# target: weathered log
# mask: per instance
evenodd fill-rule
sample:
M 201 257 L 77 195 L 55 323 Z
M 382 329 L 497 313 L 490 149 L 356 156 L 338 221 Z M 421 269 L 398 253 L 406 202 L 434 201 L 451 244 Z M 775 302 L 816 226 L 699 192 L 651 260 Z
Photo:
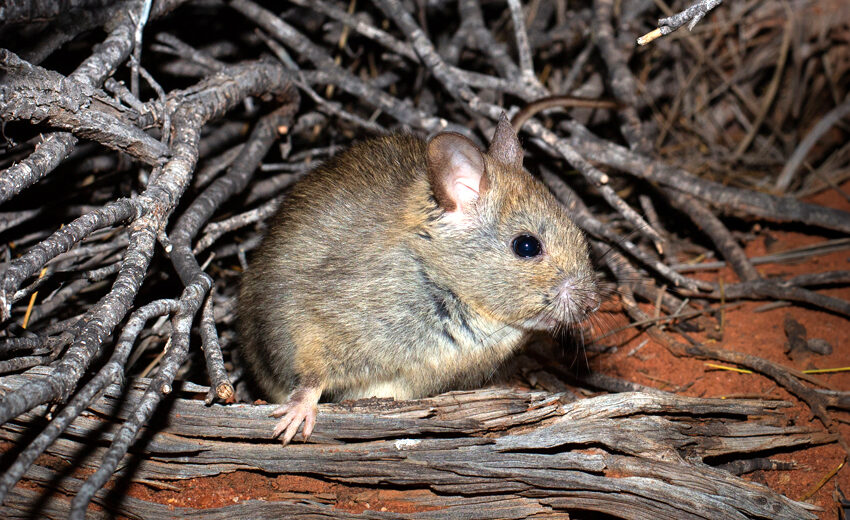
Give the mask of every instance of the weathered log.
M 377 399 L 320 405 L 320 420 L 310 442 L 283 447 L 269 436 L 276 419 L 268 417 L 273 405 L 206 405 L 198 398 L 209 389 L 188 384 L 167 399 L 168 420 L 149 436 L 142 454 L 126 455 L 115 478 L 120 478 L 125 468 L 134 467 L 133 479 L 172 480 L 211 476 L 243 469 L 273 474 L 307 475 L 336 482 L 385 488 L 422 488 L 447 496 L 449 517 L 480 518 L 506 517 L 502 507 L 517 509 L 515 519 L 535 514 L 583 509 L 633 518 L 777 518 L 814 518 L 805 504 L 794 502 L 764 487 L 705 464 L 711 458 L 735 459 L 782 448 L 810 446 L 835 441 L 834 436 L 814 428 L 782 425 L 784 401 L 701 399 L 668 394 L 622 393 L 568 402 L 564 395 L 499 388 L 445 394 L 408 403 Z M 135 409 L 149 382 L 138 379 L 125 394 L 114 384 L 45 452 L 72 461 L 81 468 L 95 468 L 124 418 Z M 0 428 L 0 439 L 18 443 L 30 429 L 39 427 L 45 410 L 35 409 Z M 242 504 L 238 514 L 323 514 L 283 500 L 281 504 Z M 156 517 L 160 513 L 135 501 L 108 504 L 101 499 L 97 502 L 129 516 Z M 11 391 L 38 375 L 29 373 L 3 378 L 3 392 Z M 21 489 L 5 507 L 9 515 L 29 499 Z M 30 481 L 49 480 L 36 471 L 26 474 Z M 370 511 L 352 518 L 388 518 Z M 71 491 L 80 484 L 71 478 L 64 486 Z M 210 514 L 223 514 L 237 509 L 224 508 Z

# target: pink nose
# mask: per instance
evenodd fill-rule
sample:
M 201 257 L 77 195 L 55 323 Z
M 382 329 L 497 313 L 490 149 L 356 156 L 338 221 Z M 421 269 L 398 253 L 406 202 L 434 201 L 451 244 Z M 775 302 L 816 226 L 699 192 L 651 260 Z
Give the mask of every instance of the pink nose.
M 568 308 L 570 314 L 582 319 L 588 315 L 598 310 L 601 304 L 601 300 L 595 282 L 584 279 L 577 279 L 573 277 L 569 277 L 560 285 L 557 298 Z

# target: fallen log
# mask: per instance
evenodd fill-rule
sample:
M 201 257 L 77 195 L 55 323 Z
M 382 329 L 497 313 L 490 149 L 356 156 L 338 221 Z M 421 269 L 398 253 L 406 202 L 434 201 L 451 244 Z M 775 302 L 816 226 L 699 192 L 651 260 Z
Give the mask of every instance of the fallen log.
M 440 518 L 525 518 L 540 514 L 565 514 L 574 510 L 595 511 L 630 518 L 815 518 L 807 504 L 795 502 L 764 487 L 712 466 L 706 462 L 744 459 L 782 448 L 798 448 L 835 441 L 835 436 L 815 428 L 783 425 L 785 401 L 703 399 L 664 393 L 628 392 L 572 401 L 564 394 L 501 388 L 449 393 L 413 402 L 375 399 L 320 405 L 320 420 L 310 441 L 283 447 L 269 436 L 276 419 L 269 417 L 273 405 L 204 405 L 207 388 L 186 383 L 163 402 L 169 419 L 142 432 L 142 448 L 126 455 L 113 479 L 121 479 L 128 468 L 133 468 L 132 480 L 169 481 L 212 476 L 240 470 L 276 475 L 306 475 L 332 482 L 397 490 L 424 489 L 440 495 L 439 505 L 412 493 L 409 499 L 419 508 L 438 505 Z M 95 469 L 120 425 L 138 404 L 149 381 L 139 378 L 124 392 L 114 384 L 45 451 L 68 461 L 81 471 Z M 298 498 L 265 503 L 247 502 L 201 513 L 205 516 L 330 515 L 333 508 Z M 191 510 L 162 510 L 152 503 L 122 496 L 118 502 L 103 489 L 94 502 L 112 512 L 136 518 L 202 514 Z M 43 514 L 61 514 L 64 493 L 74 493 L 81 483 L 73 475 L 57 476 L 36 463 L 25 475 L 27 481 L 59 487 Z M 41 427 L 46 410 L 39 407 L 2 426 L 0 440 L 18 444 Z M 12 518 L 43 499 L 18 486 L 3 507 L 2 516 Z M 2 378 L 2 392 L 14 391 L 43 369 Z M 398 518 L 404 515 L 365 511 L 349 518 Z

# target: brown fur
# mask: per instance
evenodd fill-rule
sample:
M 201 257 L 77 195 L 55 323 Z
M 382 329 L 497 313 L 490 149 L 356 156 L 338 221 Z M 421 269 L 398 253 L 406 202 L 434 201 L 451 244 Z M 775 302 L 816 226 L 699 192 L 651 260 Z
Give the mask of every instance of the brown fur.
M 435 197 L 446 200 L 445 186 L 438 186 L 441 164 L 429 160 L 429 144 L 410 135 L 396 134 L 360 142 L 312 172 L 295 186 L 274 219 L 243 280 L 239 309 L 241 351 L 258 385 L 270 399 L 281 402 L 296 387 L 312 386 L 322 389 L 326 398 L 335 399 L 379 396 L 411 399 L 450 389 L 479 385 L 520 346 L 551 299 L 564 284 L 576 284 L 576 294 L 596 294 L 585 239 L 547 189 L 521 168 L 522 150 L 506 119 L 502 121 L 488 153 L 481 153 L 487 186 L 460 225 L 450 219 Z M 526 232 L 541 238 L 544 254 L 534 258 L 518 258 L 511 249 L 513 237 Z M 560 323 L 584 316 L 594 305 L 594 297 L 576 298 L 569 314 L 553 316 Z

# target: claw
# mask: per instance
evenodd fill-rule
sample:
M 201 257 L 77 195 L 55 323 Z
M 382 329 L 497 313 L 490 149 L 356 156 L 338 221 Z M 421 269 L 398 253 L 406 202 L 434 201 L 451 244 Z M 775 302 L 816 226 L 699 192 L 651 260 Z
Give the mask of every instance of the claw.
M 318 401 L 321 395 L 321 389 L 316 387 L 298 387 L 292 393 L 286 403 L 277 408 L 270 415 L 274 417 L 282 417 L 273 430 L 273 439 L 283 434 L 282 441 L 286 446 L 293 438 L 302 422 L 305 423 L 301 434 L 305 442 L 309 439 L 315 426 Z

